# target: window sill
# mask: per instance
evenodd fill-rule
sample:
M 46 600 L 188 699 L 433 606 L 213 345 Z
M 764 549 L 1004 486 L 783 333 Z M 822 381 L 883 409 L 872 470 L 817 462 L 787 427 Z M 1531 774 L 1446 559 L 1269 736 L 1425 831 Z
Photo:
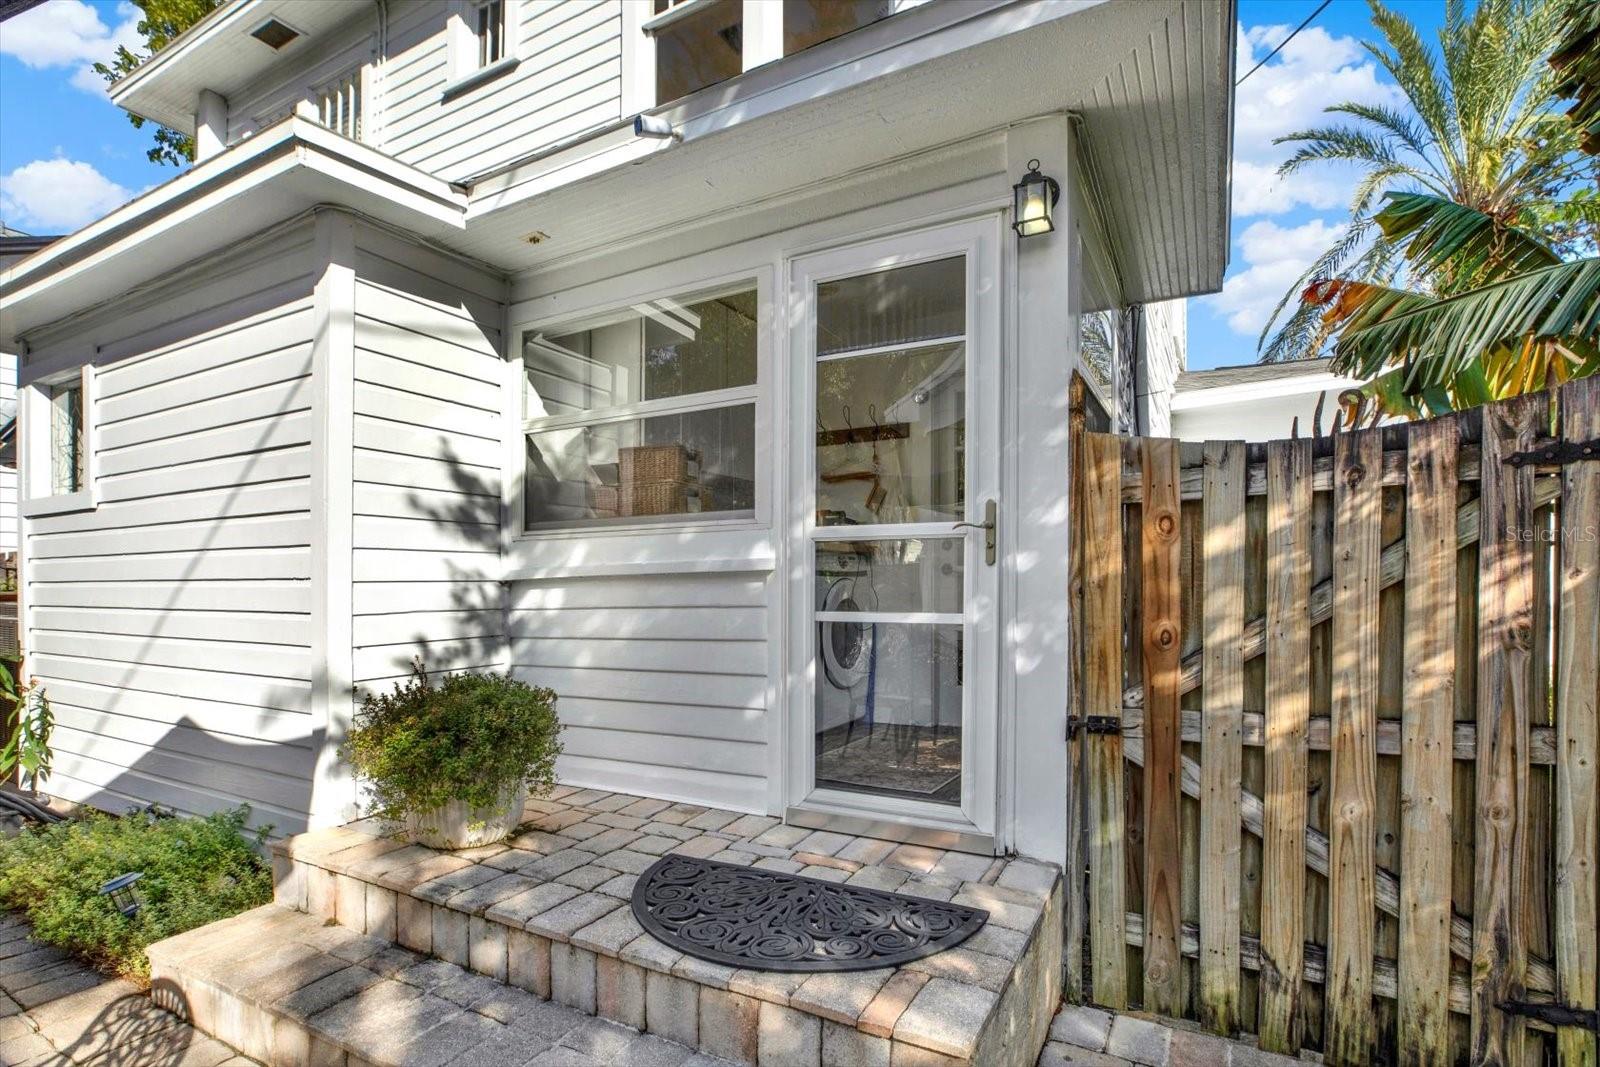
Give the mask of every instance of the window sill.
M 446 85 L 441 92 L 441 103 L 446 103 L 510 72 L 518 66 L 520 60 L 514 56 L 508 56 L 490 65 L 471 72 Z
M 96 506 L 92 493 L 86 490 L 74 493 L 56 495 L 22 501 L 19 506 L 20 515 L 24 518 L 33 518 L 73 512 L 93 511 Z

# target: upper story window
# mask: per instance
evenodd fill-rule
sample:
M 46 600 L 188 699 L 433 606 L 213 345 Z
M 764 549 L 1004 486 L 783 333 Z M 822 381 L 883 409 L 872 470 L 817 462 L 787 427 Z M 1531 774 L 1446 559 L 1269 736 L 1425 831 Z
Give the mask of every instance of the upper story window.
M 518 5 L 510 0 L 453 0 L 447 31 L 449 83 L 445 90 L 446 97 L 472 88 L 516 66 L 516 34 Z
M 652 0 L 653 11 L 643 30 L 653 42 L 655 56 L 654 103 L 665 104 L 779 58 L 793 54 L 881 20 L 922 0 Z
M 506 58 L 505 41 L 505 0 L 478 0 L 472 13 L 472 23 L 477 40 L 477 63 L 479 68 L 487 67 Z
M 585 321 L 524 333 L 525 525 L 531 529 L 666 521 L 695 514 L 721 519 L 753 517 L 756 506 L 756 419 L 758 347 L 758 304 L 755 286 L 748 283 L 706 293 L 655 299 Z

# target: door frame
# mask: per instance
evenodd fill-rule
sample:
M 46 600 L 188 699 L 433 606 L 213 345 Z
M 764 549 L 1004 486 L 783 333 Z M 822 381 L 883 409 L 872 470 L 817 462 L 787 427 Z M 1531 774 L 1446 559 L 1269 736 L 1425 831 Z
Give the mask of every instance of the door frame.
M 781 519 L 789 548 L 785 585 L 790 657 L 784 707 L 787 740 L 786 819 L 791 823 L 979 852 L 994 852 L 1001 778 L 998 754 L 1001 725 L 1001 597 L 1003 562 L 985 564 L 981 529 L 952 530 L 942 523 L 905 524 L 904 536 L 961 536 L 965 539 L 962 797 L 959 808 L 917 800 L 815 788 L 814 756 L 815 641 L 813 552 L 815 524 L 815 284 L 960 254 L 967 258 L 967 409 L 965 522 L 981 524 L 986 501 L 995 500 L 1002 524 L 1009 511 L 1002 496 L 1002 422 L 1004 407 L 1001 217 L 988 215 L 793 256 L 785 261 L 790 367 L 787 410 L 775 413 L 788 426 L 790 502 Z

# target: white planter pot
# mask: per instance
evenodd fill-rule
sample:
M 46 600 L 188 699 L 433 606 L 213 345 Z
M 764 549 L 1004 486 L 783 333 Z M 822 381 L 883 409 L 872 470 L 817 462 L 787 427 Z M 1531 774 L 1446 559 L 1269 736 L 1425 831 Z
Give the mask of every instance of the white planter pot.
M 521 821 L 526 792 L 521 782 L 502 793 L 496 805 L 473 807 L 461 801 L 452 801 L 439 808 L 423 812 L 409 813 L 406 818 L 406 835 L 411 841 L 442 850 L 454 850 L 471 848 L 498 843 L 506 837 Z

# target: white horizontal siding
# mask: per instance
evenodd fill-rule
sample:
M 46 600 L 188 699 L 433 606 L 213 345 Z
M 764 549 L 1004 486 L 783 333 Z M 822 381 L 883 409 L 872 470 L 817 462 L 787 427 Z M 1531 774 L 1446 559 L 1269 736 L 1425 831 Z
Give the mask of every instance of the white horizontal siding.
M 463 93 L 444 99 L 449 73 L 445 3 L 423 3 L 397 14 L 391 25 L 389 55 L 383 68 L 384 149 L 403 161 L 453 180 L 489 170 L 621 118 L 622 0 L 508 0 L 508 17 L 519 60 L 514 70 Z
M 711 574 L 580 577 L 518 582 L 512 588 L 509 617 L 511 659 L 517 676 L 557 692 L 565 749 L 558 771 L 566 781 L 752 810 L 766 810 L 769 707 L 766 581 L 748 575 Z
M 503 599 L 499 582 L 503 364 L 500 355 L 504 281 L 379 231 L 362 228 L 357 236 L 352 517 L 352 674 L 359 692 L 385 691 L 409 673 L 411 660 L 421 657 L 430 672 L 506 667 Z
M 47 788 L 70 799 L 115 808 L 154 802 L 197 814 L 248 802 L 254 823 L 293 833 L 305 827 L 311 802 L 312 728 L 310 353 L 313 334 L 311 247 L 303 231 L 207 272 L 202 283 L 179 288 L 50 340 L 29 359 L 57 367 L 75 352 L 98 352 L 94 411 L 97 508 L 29 519 L 26 544 L 30 671 L 41 680 L 57 714 L 55 772 Z

